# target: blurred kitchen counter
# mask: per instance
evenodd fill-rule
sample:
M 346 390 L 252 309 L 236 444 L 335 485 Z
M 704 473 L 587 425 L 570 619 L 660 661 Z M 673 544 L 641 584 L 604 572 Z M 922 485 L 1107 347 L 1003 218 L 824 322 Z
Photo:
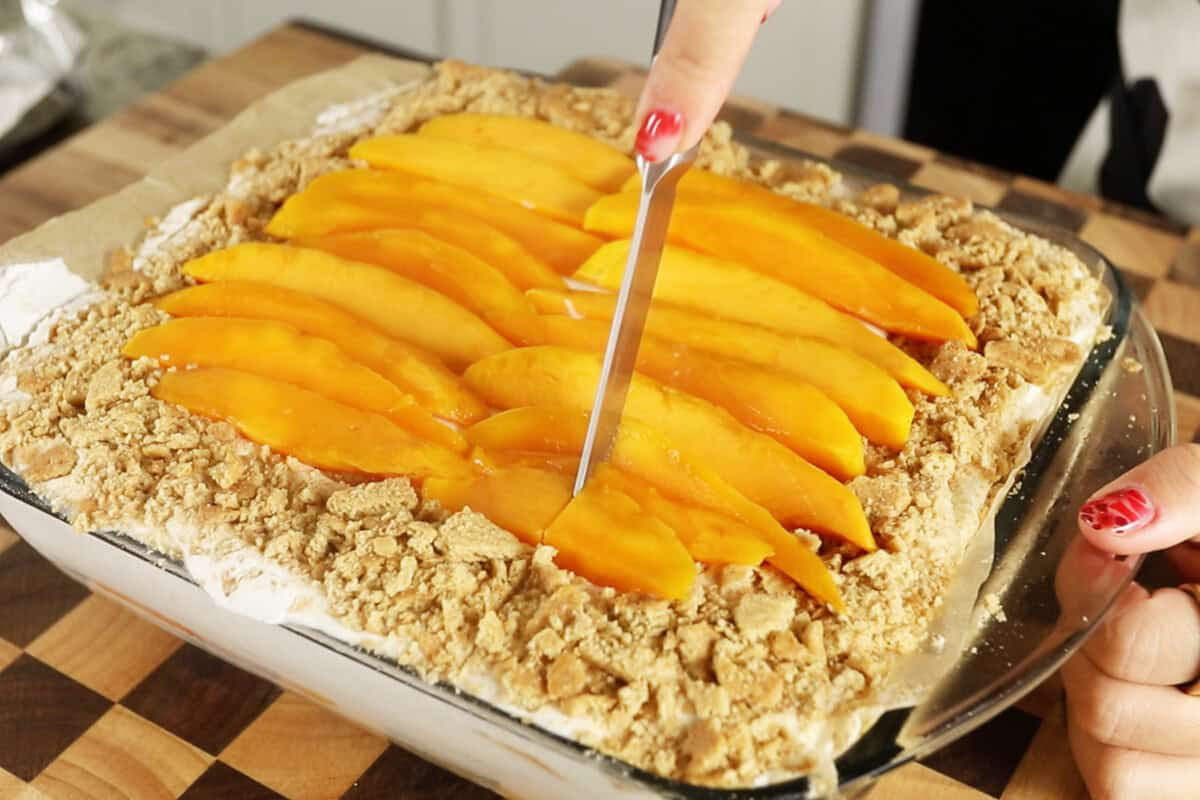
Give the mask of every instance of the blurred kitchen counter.
M 134 29 L 106 15 L 98 13 L 80 0 L 76 0 L 65 7 L 84 33 L 88 41 L 79 76 L 86 91 L 80 103 L 48 130 L 16 148 L 0 153 L 0 175 L 75 133 L 127 106 L 148 93 L 157 90 L 193 69 L 207 57 L 202 48 L 175 38 Z

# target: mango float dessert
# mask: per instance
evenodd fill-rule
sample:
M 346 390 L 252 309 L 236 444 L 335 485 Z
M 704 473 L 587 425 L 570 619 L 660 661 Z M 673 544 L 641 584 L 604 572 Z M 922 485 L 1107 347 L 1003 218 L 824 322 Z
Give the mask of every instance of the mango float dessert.
M 82 530 L 125 530 L 168 556 L 227 554 L 271 569 L 318 596 L 329 628 L 404 665 L 636 767 L 693 784 L 738 788 L 822 769 L 880 709 L 895 664 L 920 649 L 966 550 L 1024 460 L 1032 437 L 1078 370 L 1099 329 L 1107 297 L 1077 257 L 950 196 L 905 200 L 889 185 L 852 192 L 828 165 L 755 160 L 720 124 L 706 136 L 696 167 L 683 179 L 615 451 L 580 494 L 571 491 L 637 208 L 631 100 L 608 90 L 582 90 L 448 61 L 347 124 L 237 160 L 224 190 L 186 204 L 119 255 L 92 301 L 59 317 L 0 361 L 0 381 L 13 390 L 0 406 L 0 459 Z

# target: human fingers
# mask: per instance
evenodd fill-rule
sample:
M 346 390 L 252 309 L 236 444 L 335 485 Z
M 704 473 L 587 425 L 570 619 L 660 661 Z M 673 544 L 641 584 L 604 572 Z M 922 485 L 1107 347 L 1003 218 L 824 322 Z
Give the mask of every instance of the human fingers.
M 1092 800 L 1187 800 L 1196 796 L 1197 777 L 1200 773 L 1200 759 L 1156 754 L 1107 746 L 1095 741 L 1068 719 L 1068 741 Z
M 1106 674 L 1085 654 L 1078 654 L 1063 667 L 1061 673 L 1068 700 L 1069 722 L 1093 740 L 1105 746 L 1170 755 L 1200 758 L 1200 698 L 1190 696 L 1173 687 L 1144 685 L 1116 679 Z
M 1131 587 L 1100 624 L 1083 648 L 1090 661 L 1111 678 L 1141 684 L 1173 687 L 1200 677 L 1200 605 L 1188 594 L 1177 589 L 1163 589 L 1150 594 L 1140 587 Z
M 658 161 L 697 143 L 711 124 L 731 90 L 760 25 L 779 4 L 779 0 L 679 0 L 660 50 L 652 64 L 638 106 L 636 117 L 639 121 L 636 148 L 641 155 L 651 161 Z
M 1200 445 L 1184 444 L 1162 451 L 1097 492 L 1079 511 L 1080 531 L 1099 549 L 1118 554 L 1133 554 L 1165 549 L 1195 536 L 1200 518 Z
M 1115 587 L 1130 579 L 1137 565 L 1136 560 L 1118 557 L 1096 548 L 1084 536 L 1075 536 L 1067 545 L 1057 565 L 1055 577 L 1055 592 L 1061 608 L 1061 623 L 1074 628 L 1082 621 L 1097 618 L 1100 608 L 1107 607 Z M 1131 584 L 1125 590 L 1127 594 L 1140 592 L 1144 596 L 1146 590 Z M 1123 594 L 1118 603 L 1125 598 Z

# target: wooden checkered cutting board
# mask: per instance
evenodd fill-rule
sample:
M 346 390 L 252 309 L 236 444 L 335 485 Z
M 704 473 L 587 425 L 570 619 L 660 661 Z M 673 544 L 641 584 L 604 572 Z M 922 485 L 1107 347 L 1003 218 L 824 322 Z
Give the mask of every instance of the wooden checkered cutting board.
M 53 797 L 204 798 L 467 798 L 493 796 L 298 697 L 184 643 L 66 578 L 0 524 L 0 799 Z M 1176 384 L 1182 439 L 1200 435 L 1200 233 L 1044 184 L 972 165 L 918 146 L 835 126 L 752 101 L 734 100 L 723 117 L 747 132 L 820 155 L 863 164 L 895 178 L 1055 222 L 1081 235 L 1121 266 L 1163 338 Z M 248 103 L 289 80 L 342 63 L 364 51 L 365 44 L 289 25 L 202 69 L 0 180 L 0 240 L 118 188 L 219 125 Z M 1072 799 L 1086 796 L 1066 748 L 1060 692 L 1053 681 L 975 733 L 935 756 L 886 776 L 872 798 Z M 563 71 L 564 80 L 636 91 L 642 73 L 620 62 L 582 61 Z

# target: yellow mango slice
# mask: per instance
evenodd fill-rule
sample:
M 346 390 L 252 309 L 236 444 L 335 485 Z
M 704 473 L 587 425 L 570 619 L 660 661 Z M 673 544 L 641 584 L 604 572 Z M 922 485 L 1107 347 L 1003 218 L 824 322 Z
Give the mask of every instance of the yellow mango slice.
M 705 401 L 663 386 L 648 378 L 634 374 L 624 410 L 629 417 L 651 423 L 678 444 L 683 452 L 708 466 L 786 525 L 800 526 L 842 537 L 868 550 L 875 547 L 866 519 L 856 497 L 848 488 L 769 437 L 751 431 L 721 409 Z M 566 348 L 546 346 L 516 349 L 490 356 L 469 367 L 464 376 L 468 384 L 495 407 L 506 408 L 543 404 L 589 411 L 601 369 L 599 356 Z
M 534 118 L 470 113 L 458 113 L 435 117 L 420 126 L 418 134 L 513 150 L 545 163 L 551 164 L 599 191 L 606 192 L 616 191 L 637 170 L 633 160 L 618 150 L 590 136 L 562 128 Z
M 483 240 L 481 224 L 501 232 L 558 273 L 572 273 L 602 242 L 599 238 L 566 224 L 556 222 L 512 202 L 457 185 L 425 179 L 406 174 L 366 169 L 354 169 L 325 174 L 313 180 L 304 190 L 288 199 L 266 227 L 269 234 L 283 239 L 395 227 L 419 227 L 463 247 L 462 240 L 445 238 L 445 221 L 427 222 L 427 212 L 436 211 L 464 218 L 460 226 L 472 240 Z M 523 268 L 536 271 L 542 281 L 553 278 L 526 261 Z M 484 258 L 499 268 L 500 263 Z M 519 286 L 523 283 L 510 275 Z
M 423 231 L 438 240 L 461 248 L 494 268 L 520 289 L 563 286 L 563 278 L 547 264 L 533 255 L 517 241 L 479 219 L 462 213 L 431 208 L 393 206 L 387 209 L 375 209 L 341 197 L 324 198 L 303 193 L 288 200 L 275 219 L 282 221 L 277 227 L 281 235 L 285 227 L 288 236 L 279 235 L 294 242 L 395 228 Z M 309 205 L 320 207 L 319 216 L 309 216 Z
M 765 508 L 751 501 L 714 471 L 686 455 L 660 431 L 626 416 L 619 428 L 611 459 L 613 466 L 645 483 L 649 487 L 690 507 L 706 509 L 738 520 L 756 531 L 774 552 L 767 560 L 813 596 L 839 610 L 844 607 L 841 595 L 827 567 L 798 537 L 784 529 Z M 505 411 L 479 423 L 466 431 L 468 439 L 497 453 L 545 450 L 552 453 L 580 452 L 584 441 L 588 412 L 559 407 L 529 406 Z
M 480 513 L 524 542 L 535 546 L 541 542 L 542 535 L 572 499 L 573 478 L 559 473 L 526 467 L 515 466 L 503 468 L 481 476 L 452 478 L 430 478 L 423 484 L 421 493 L 424 497 L 438 500 L 445 509 L 454 512 L 467 508 Z
M 563 286 L 563 279 L 544 261 L 536 257 L 516 240 L 490 225 L 468 215 L 428 208 L 415 212 L 409 221 L 412 227 L 425 232 L 444 242 L 460 247 L 497 270 L 516 286 L 522 289 L 538 287 L 554 288 Z
M 581 453 L 587 430 L 589 412 L 563 406 L 530 405 L 514 407 L 491 416 L 466 429 L 463 434 L 471 444 L 489 453 L 516 452 L 533 452 L 560 455 Z
M 387 379 L 352 359 L 332 342 L 304 334 L 292 327 L 278 322 L 210 317 L 179 318 L 138 332 L 124 346 L 121 354 L 130 359 L 150 357 L 164 367 L 186 368 L 193 365 L 230 368 L 294 384 L 354 408 L 383 415 L 415 435 L 462 453 L 468 450 L 466 441 L 456 430 L 440 422 Z
M 472 452 L 471 461 L 484 472 L 492 472 L 512 467 L 523 467 L 558 473 L 574 478 L 578 471 L 579 459 L 578 455 L 528 451 L 491 451 L 476 447 Z
M 677 187 L 677 196 L 690 201 L 702 201 L 708 198 L 727 200 L 784 214 L 883 266 L 951 306 L 964 317 L 973 317 L 978 311 L 978 301 L 974 292 L 961 275 L 923 252 L 892 239 L 842 214 L 815 204 L 797 201 L 747 180 L 719 175 L 703 170 L 689 170 L 681 179 Z M 636 192 L 640 187 L 640 176 L 634 175 L 625 183 L 624 190 Z
M 596 481 L 577 494 L 543 534 L 543 543 L 557 548 L 556 563 L 599 585 L 612 587 L 621 591 L 639 592 L 658 598 L 680 600 L 688 597 L 695 579 L 696 569 L 691 556 L 670 527 L 658 519 L 648 516 L 629 495 Z
M 948 394 L 950 390 L 917 361 L 851 316 L 792 286 L 740 265 L 673 245 L 666 245 L 654 288 L 654 299 L 713 316 L 771 328 L 782 333 L 817 339 L 845 347 L 881 367 L 903 385 L 936 396 Z M 619 240 L 603 246 L 589 258 L 574 276 L 580 280 L 614 290 L 619 288 L 630 248 L 629 240 Z
M 730 202 L 690 201 L 683 197 L 673 208 L 668 237 L 674 242 L 708 254 L 742 264 L 791 285 L 887 331 L 929 341 L 959 340 L 974 348 L 977 342 L 973 333 L 955 309 L 872 260 L 839 243 L 815 229 L 797 223 L 784 214 Z M 604 197 L 589 209 L 585 229 L 618 237 L 630 237 L 636 216 L 637 196 L 626 192 Z
M 846 413 L 822 391 L 790 375 L 766 370 L 744 362 L 713 356 L 653 335 L 644 335 L 638 351 L 636 370 L 664 384 L 696 396 L 721 407 L 744 424 L 781 442 L 810 462 L 843 481 L 865 473 L 863 440 Z M 518 345 L 557 345 L 602 353 L 609 333 L 609 324 L 600 320 L 512 313 L 492 313 L 485 318 Z
M 316 251 L 276 244 L 246 243 L 210 253 L 190 262 L 182 268 L 185 274 L 201 282 L 232 280 L 258 282 L 306 293 L 330 302 L 378 327 L 387 334 L 425 348 L 454 368 L 461 367 L 487 355 L 509 348 L 509 344 L 477 316 L 440 293 L 402 277 L 384 268 Z
M 419 480 L 434 476 L 455 477 L 471 471 L 468 462 L 445 447 L 422 440 L 382 416 L 360 410 L 289 383 L 236 370 L 206 367 L 164 373 L 152 391 L 154 397 L 183 407 L 196 414 L 229 422 L 249 439 L 315 467 L 382 476 L 404 476 Z
M 469 424 L 487 416 L 488 409 L 466 386 L 435 357 L 414 345 L 387 336 L 371 325 L 331 304 L 306 294 L 261 283 L 224 281 L 219 283 L 196 285 L 156 299 L 154 305 L 174 317 L 224 317 L 269 320 L 288 324 L 302 332 L 333 342 L 352 358 L 386 378 L 434 415 L 462 424 Z
M 844 610 L 844 601 L 830 571 L 819 557 L 793 533 L 784 529 L 766 508 L 747 497 L 717 472 L 698 461 L 687 458 L 659 431 L 626 418 L 622 423 L 614 450 L 615 464 L 653 486 L 658 490 L 691 506 L 704 508 L 735 517 L 760 533 L 773 551 L 767 562 L 793 580 L 804 590 L 837 611 Z M 875 550 L 875 542 L 868 534 L 869 550 Z
M 371 231 L 298 239 L 292 242 L 299 246 L 323 251 L 349 259 L 379 265 L 439 292 L 478 314 L 494 310 L 528 311 L 530 307 L 520 290 L 497 270 L 461 248 L 441 241 L 422 231 L 413 229 L 384 229 Z
M 732 518 L 707 509 L 692 507 L 663 495 L 640 481 L 604 463 L 598 467 L 592 478 L 633 498 L 646 513 L 665 522 L 696 561 L 707 564 L 738 564 L 756 566 L 775 553 L 758 532 Z
M 603 195 L 555 166 L 515 151 L 474 143 L 410 134 L 400 134 L 363 140 L 351 147 L 349 155 L 352 159 L 364 161 L 374 168 L 391 169 L 474 189 L 506 199 L 557 221 L 580 226 L 589 207 Z
M 914 414 L 913 405 L 898 383 L 875 364 L 843 348 L 819 340 L 787 336 L 762 328 L 705 316 L 666 306 L 651 306 L 646 322 L 646 332 L 701 351 L 728 359 L 745 361 L 763 368 L 784 372 L 810 384 L 825 394 L 844 411 L 856 428 L 871 441 L 899 449 L 906 443 Z M 538 310 L 559 311 L 595 319 L 611 319 L 614 296 L 590 292 L 565 292 L 550 290 L 531 290 L 529 294 Z

